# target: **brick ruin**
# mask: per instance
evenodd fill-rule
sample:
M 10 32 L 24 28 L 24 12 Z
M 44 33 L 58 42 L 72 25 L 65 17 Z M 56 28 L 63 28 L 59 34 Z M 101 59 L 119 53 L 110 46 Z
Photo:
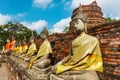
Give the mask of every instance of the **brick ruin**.
M 103 16 L 103 11 L 102 13 L 101 9 L 98 5 L 96 1 L 94 1 L 90 4 L 86 5 L 81 5 L 77 8 L 73 11 L 73 14 L 71 18 L 73 19 L 75 16 L 79 11 L 80 6 L 82 7 L 82 11 L 84 15 L 85 16 L 86 16 L 88 21 L 87 24 L 87 28 L 89 29 L 96 26 L 101 25 L 99 24 L 104 24 L 105 22 L 105 18 Z M 70 26 L 74 26 L 74 22 L 73 20 L 70 24 Z

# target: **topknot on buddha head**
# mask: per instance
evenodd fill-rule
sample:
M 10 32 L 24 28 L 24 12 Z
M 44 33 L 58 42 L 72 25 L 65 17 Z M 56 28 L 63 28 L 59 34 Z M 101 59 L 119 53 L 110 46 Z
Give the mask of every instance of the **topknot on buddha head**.
M 45 26 L 41 32 L 40 36 L 42 37 L 40 38 L 46 39 L 48 35 L 48 30 L 46 28 Z
M 87 17 L 83 15 L 82 6 L 80 3 L 79 9 L 77 15 L 72 19 L 74 20 L 81 19 L 83 22 L 84 23 L 88 22 L 87 21 Z

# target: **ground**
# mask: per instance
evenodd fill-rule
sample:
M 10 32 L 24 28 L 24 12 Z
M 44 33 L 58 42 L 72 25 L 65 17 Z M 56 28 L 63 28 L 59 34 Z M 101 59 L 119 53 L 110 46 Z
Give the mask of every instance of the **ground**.
M 0 80 L 9 80 L 9 76 L 7 68 L 5 63 L 2 63 L 1 67 L 0 68 Z

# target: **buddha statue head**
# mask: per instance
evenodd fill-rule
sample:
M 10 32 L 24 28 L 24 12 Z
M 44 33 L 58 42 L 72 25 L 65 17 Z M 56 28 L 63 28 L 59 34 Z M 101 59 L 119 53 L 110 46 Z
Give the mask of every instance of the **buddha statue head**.
M 7 39 L 6 42 L 10 42 L 10 39 Z
M 44 27 L 40 35 L 41 38 L 43 39 L 47 39 L 48 35 L 48 31 L 47 31 L 46 27 Z
M 24 44 L 26 44 L 27 40 L 25 35 L 24 38 L 22 42 Z
M 15 40 L 15 36 L 13 34 L 11 39 L 14 40 Z
M 75 22 L 74 27 L 77 33 L 83 32 L 87 33 L 86 22 L 87 24 L 87 19 L 83 14 L 82 10 L 82 6 L 80 5 L 78 12 L 78 14 L 73 18 L 74 22 Z
M 30 38 L 30 43 L 33 43 L 34 41 L 34 36 L 32 31 L 32 34 Z

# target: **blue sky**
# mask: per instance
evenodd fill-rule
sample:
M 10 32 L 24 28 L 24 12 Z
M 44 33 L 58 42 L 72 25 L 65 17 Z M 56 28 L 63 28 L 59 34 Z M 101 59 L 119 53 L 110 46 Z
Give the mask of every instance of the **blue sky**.
M 84 4 L 89 4 L 93 2 L 94 0 L 0 0 L 0 25 L 6 24 L 9 21 L 17 21 L 21 23 L 27 27 L 33 30 L 35 30 L 39 33 L 44 26 L 48 27 L 46 28 L 53 32 L 62 32 L 65 26 L 69 26 L 69 22 L 71 21 L 72 12 L 75 8 L 79 6 L 79 3 Z M 116 19 L 120 19 L 120 5 L 119 7 L 120 0 L 96 0 L 97 1 L 98 4 L 101 8 L 103 12 L 105 18 L 106 17 L 111 17 Z

